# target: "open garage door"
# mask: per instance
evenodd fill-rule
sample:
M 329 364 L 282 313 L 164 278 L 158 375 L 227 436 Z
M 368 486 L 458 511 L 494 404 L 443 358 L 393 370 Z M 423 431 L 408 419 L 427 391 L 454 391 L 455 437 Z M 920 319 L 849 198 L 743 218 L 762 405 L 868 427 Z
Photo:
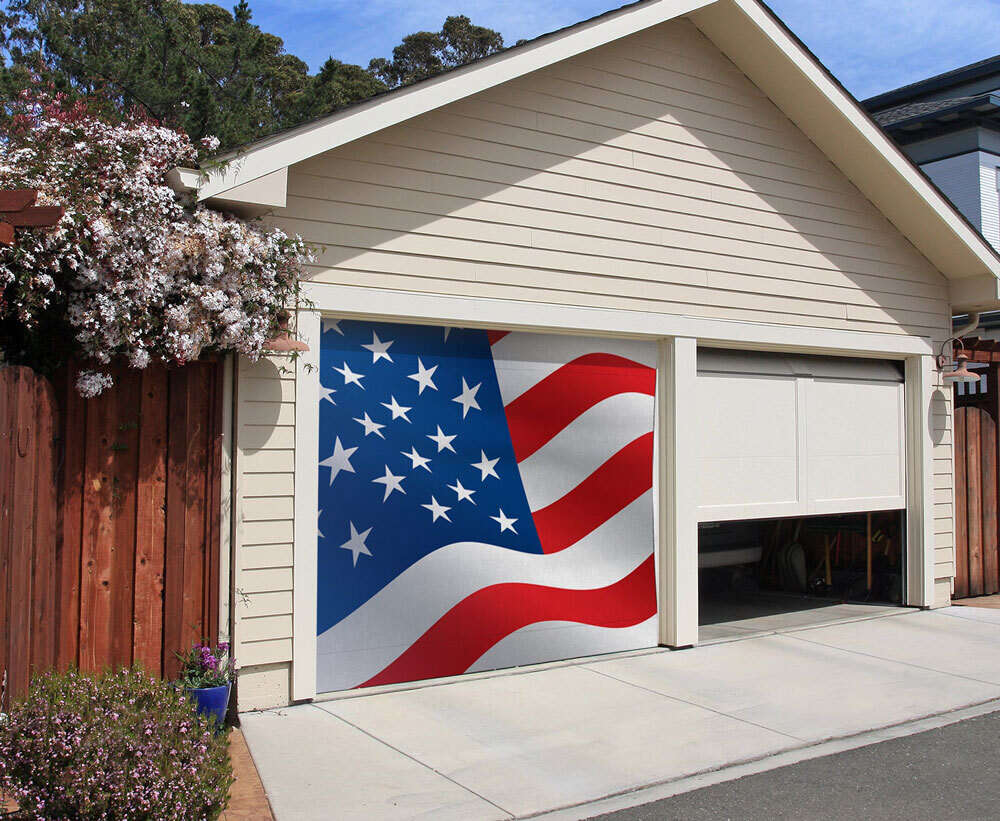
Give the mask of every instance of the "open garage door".
M 700 420 L 699 573 L 699 640 L 725 639 L 870 615 L 903 602 L 905 477 L 903 372 L 894 362 L 703 349 L 698 354 L 697 402 Z
M 319 498 L 317 688 L 320 692 L 406 681 L 652 646 L 657 642 L 652 479 L 656 347 L 654 343 L 324 319 L 320 356 Z
M 787 355 L 700 348 L 698 356 L 698 408 L 701 425 L 699 518 L 704 522 L 903 509 L 905 503 L 904 398 L 902 368 L 889 361 Z

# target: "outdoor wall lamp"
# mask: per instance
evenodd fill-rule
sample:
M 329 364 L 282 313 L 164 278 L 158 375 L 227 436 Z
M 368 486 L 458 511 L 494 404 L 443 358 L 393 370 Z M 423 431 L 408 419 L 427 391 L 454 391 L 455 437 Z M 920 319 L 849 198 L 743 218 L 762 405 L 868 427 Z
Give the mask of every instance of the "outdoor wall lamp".
M 942 344 L 942 352 L 937 359 L 938 368 L 944 372 L 943 377 L 948 384 L 979 382 L 981 375 L 969 370 L 966 365 L 970 358 L 964 351 L 964 345 L 960 338 L 954 338 Z M 944 346 L 950 342 L 959 345 L 960 351 L 954 356 L 955 366 L 954 370 L 944 371 L 949 364 L 948 358 L 943 354 Z
M 280 314 L 277 320 L 278 334 L 264 343 L 263 348 L 268 351 L 279 353 L 308 352 L 310 348 L 306 343 L 293 337 L 288 327 L 289 315 L 286 310 Z

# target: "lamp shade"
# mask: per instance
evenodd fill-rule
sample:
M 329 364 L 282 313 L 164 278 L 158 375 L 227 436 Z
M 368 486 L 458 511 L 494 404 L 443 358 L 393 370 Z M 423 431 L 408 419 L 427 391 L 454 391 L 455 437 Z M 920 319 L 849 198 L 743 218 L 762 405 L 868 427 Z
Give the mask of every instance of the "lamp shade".
M 964 352 L 960 352 L 955 356 L 956 366 L 954 371 L 945 372 L 944 379 L 948 382 L 953 384 L 960 382 L 970 383 L 980 381 L 981 375 L 972 371 L 967 368 L 967 363 L 969 358 Z

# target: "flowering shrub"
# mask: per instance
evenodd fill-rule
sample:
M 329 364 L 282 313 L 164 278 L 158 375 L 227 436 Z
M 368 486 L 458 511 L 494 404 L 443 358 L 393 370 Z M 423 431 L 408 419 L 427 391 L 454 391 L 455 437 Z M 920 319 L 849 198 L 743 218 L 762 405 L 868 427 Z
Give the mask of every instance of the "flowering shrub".
M 137 669 L 125 669 L 99 677 L 76 672 L 38 676 L 24 701 L 11 707 L 6 723 L 0 724 L 0 787 L 10 792 L 26 816 L 41 819 L 216 819 L 225 807 L 233 777 L 224 737 L 215 736 L 184 695 L 173 686 L 150 677 Z
M 214 650 L 209 644 L 194 644 L 187 654 L 177 654 L 182 664 L 178 680 L 186 688 L 203 688 L 221 686 L 229 683 L 232 679 L 234 662 L 229 653 L 229 644 L 221 641 Z
M 195 359 L 205 350 L 236 351 L 255 359 L 261 355 L 263 343 L 276 331 L 278 315 L 297 297 L 299 269 L 310 253 L 301 239 L 181 200 L 165 181 L 168 170 L 197 162 L 198 150 L 185 134 L 156 124 L 136 114 L 116 124 L 103 120 L 82 102 L 71 102 L 57 95 L 25 94 L 7 104 L 9 115 L 0 145 L 0 189 L 38 188 L 40 204 L 61 204 L 67 212 L 55 230 L 18 228 L 13 246 L 0 246 L 0 342 L 7 358 L 47 370 L 76 355 L 93 364 L 81 374 L 77 387 L 84 396 L 95 396 L 112 383 L 103 366 L 122 356 L 138 369 L 155 360 L 178 365 Z M 209 151 L 218 142 L 206 137 L 201 148 Z

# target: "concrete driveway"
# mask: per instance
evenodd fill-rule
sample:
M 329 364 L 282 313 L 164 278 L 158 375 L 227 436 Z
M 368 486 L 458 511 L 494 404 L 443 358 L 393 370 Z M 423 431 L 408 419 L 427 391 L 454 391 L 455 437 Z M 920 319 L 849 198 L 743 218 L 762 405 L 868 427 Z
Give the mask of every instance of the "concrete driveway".
M 891 615 L 786 632 L 676 652 L 658 650 L 464 679 L 439 685 L 324 701 L 285 709 L 242 715 L 243 729 L 278 821 L 297 819 L 498 819 L 525 816 L 574 805 L 699 773 L 1000 698 L 1000 611 L 955 607 L 932 612 L 897 611 Z

